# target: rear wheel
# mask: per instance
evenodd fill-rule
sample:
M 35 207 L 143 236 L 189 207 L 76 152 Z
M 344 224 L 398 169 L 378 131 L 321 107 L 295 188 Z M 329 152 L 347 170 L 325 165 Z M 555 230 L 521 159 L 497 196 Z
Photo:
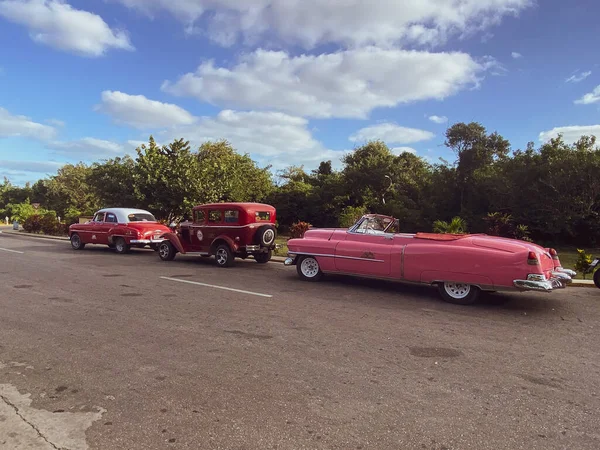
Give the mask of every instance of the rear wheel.
M 130 246 L 126 244 L 125 238 L 119 237 L 114 240 L 116 254 L 117 253 L 120 254 L 124 254 L 129 253 L 130 249 Z
M 74 233 L 71 237 L 70 239 L 72 247 L 75 250 L 83 250 L 85 247 L 85 243 L 82 242 L 80 236 L 76 233 Z
M 230 249 L 228 245 L 224 244 L 218 246 L 215 254 L 215 258 L 216 262 L 219 267 L 231 267 L 234 262 L 234 256 Z
M 316 281 L 320 280 L 323 274 L 321 270 L 318 261 L 314 257 L 310 256 L 301 256 L 298 260 L 296 265 L 297 267 L 297 273 L 299 274 L 300 278 L 306 281 Z
M 175 257 L 176 253 L 176 249 L 175 248 L 170 241 L 164 241 L 158 245 L 158 253 L 162 261 L 172 261 Z
M 272 256 L 272 250 L 269 249 L 268 252 L 255 254 L 254 258 L 258 264 L 264 264 L 270 261 Z
M 446 282 L 438 284 L 438 289 L 443 299 L 447 302 L 460 305 L 471 305 L 475 303 L 479 297 L 480 291 L 479 287 L 463 283 Z
M 594 283 L 597 288 L 600 288 L 600 269 L 597 269 L 594 274 L 593 279 Z

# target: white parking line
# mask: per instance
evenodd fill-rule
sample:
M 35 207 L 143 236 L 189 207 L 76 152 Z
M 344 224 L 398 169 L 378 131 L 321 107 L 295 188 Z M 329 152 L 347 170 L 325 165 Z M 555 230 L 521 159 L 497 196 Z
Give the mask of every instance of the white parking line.
M 4 248 L 0 248 L 0 251 L 10 252 L 20 254 L 24 254 L 24 252 L 8 249 Z
M 162 279 L 184 283 L 201 286 L 224 290 L 241 293 L 257 296 L 261 297 L 272 298 L 272 295 L 265 294 L 248 291 L 231 288 L 220 286 L 185 280 L 175 278 L 167 277 L 159 277 Z

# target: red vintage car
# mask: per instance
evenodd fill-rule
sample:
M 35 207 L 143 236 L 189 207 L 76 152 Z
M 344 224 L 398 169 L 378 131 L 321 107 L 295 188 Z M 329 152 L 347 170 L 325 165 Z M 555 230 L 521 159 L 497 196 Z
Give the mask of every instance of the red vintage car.
M 87 244 L 107 245 L 120 254 L 128 253 L 132 247 L 142 247 L 149 246 L 156 250 L 161 241 L 160 236 L 170 231 L 168 227 L 158 222 L 152 214 L 146 210 L 125 208 L 106 208 L 96 212 L 92 220 L 82 224 L 74 224 L 69 227 L 69 236 L 73 250 L 83 250 Z
M 437 286 L 443 299 L 452 303 L 465 305 L 474 303 L 481 291 L 528 290 L 547 292 L 564 287 L 571 282 L 575 272 L 562 268 L 556 251 L 528 242 L 485 235 L 469 234 L 458 235 L 423 233 L 410 234 L 399 232 L 398 220 L 392 217 L 374 214 L 364 216 L 349 229 L 308 229 L 302 238 L 288 240 L 289 253 L 284 265 L 296 265 L 299 276 L 305 280 L 316 281 L 325 273 L 335 273 Z
M 194 207 L 192 220 L 187 220 L 179 225 L 177 231 L 166 233 L 160 237 L 165 240 L 159 246 L 158 252 L 161 259 L 165 261 L 173 260 L 177 253 L 188 255 L 209 257 L 214 254 L 218 267 L 228 267 L 232 266 L 236 257 L 245 259 L 249 256 L 253 256 L 257 263 L 267 263 L 271 258 L 272 252 L 277 246 L 275 242 L 277 233 L 275 225 L 276 219 L 276 211 L 273 206 L 259 203 L 215 203 L 201 205 Z

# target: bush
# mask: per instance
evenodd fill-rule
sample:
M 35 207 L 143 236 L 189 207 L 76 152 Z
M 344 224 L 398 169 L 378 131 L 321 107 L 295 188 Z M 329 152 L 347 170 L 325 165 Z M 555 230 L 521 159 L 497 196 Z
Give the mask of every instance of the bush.
M 59 235 L 64 234 L 64 227 L 57 219 L 54 213 L 48 213 L 41 218 L 40 223 L 41 227 L 41 231 L 45 234 L 50 235 Z
M 520 224 L 516 226 L 513 219 L 510 214 L 504 214 L 497 212 L 492 213 L 488 213 L 486 217 L 483 219 L 487 224 L 487 234 L 494 236 L 498 236 L 503 237 L 522 240 L 531 242 L 529 228 L 525 225 Z
M 435 233 L 450 234 L 463 234 L 467 232 L 467 225 L 465 220 L 457 216 L 453 218 L 450 222 L 440 220 L 436 220 L 433 225 L 433 230 Z
M 22 224 L 24 230 L 29 233 L 40 233 L 42 230 L 42 224 L 41 226 L 42 217 L 36 214 L 28 217 L 25 220 Z
M 585 251 L 581 249 L 577 249 L 578 254 L 578 258 L 575 264 L 575 271 L 580 272 L 585 280 L 586 270 L 588 270 L 592 262 L 592 255 L 585 253 Z
M 309 223 L 300 221 L 293 224 L 290 228 L 290 234 L 291 238 L 301 238 L 305 235 L 303 234 L 312 226 Z

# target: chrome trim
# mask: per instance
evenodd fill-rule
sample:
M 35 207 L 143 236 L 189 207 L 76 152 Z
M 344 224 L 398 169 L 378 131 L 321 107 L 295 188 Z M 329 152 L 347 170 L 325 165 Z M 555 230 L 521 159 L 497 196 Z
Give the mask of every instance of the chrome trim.
M 243 247 L 246 251 L 256 251 L 260 250 L 260 245 L 245 245 L 247 246 Z
M 401 255 L 401 278 L 404 279 L 404 274 L 405 250 L 407 246 L 408 245 L 404 245 L 402 248 Z
M 294 259 L 290 257 L 289 257 L 285 259 L 284 264 L 286 266 L 288 266 L 293 265 Z
M 133 244 L 145 244 L 160 243 L 164 241 L 166 239 L 138 239 L 134 240 L 131 240 L 130 243 Z
M 578 273 L 574 271 L 569 269 L 566 269 L 562 267 L 557 267 L 556 269 L 555 267 L 555 272 L 563 273 L 566 274 L 572 278 L 576 276 L 577 274 Z
M 563 283 L 568 284 L 572 283 L 572 278 L 566 273 L 555 271 L 551 273 L 553 277 L 558 279 L 559 280 Z
M 366 258 L 357 257 L 343 256 L 328 254 L 319 254 L 304 252 L 290 252 L 287 254 L 292 255 L 290 254 L 297 255 L 304 255 L 318 257 L 329 257 L 342 259 L 359 260 L 364 261 L 384 263 L 386 261 L 385 260 Z
M 549 292 L 553 290 L 553 284 L 549 281 L 543 281 L 521 280 L 514 280 L 513 283 L 516 288 L 523 290 L 529 290 L 538 291 Z

